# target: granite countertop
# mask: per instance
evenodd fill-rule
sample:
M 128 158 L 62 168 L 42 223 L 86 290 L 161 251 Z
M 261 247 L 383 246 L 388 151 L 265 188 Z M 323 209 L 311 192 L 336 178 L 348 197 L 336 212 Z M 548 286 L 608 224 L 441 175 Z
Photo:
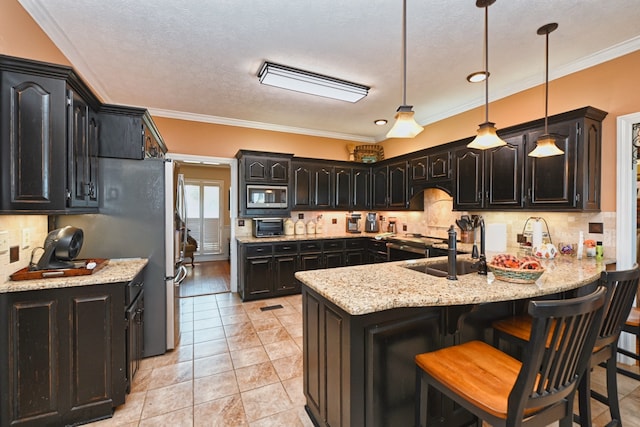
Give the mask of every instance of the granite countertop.
M 607 261 L 597 261 L 593 258 L 584 258 L 580 260 L 567 256 L 560 256 L 550 261 L 542 260 L 545 271 L 535 284 L 519 284 L 493 280 L 493 275 L 484 276 L 476 274 L 458 275 L 458 280 L 452 281 L 445 278 L 436 277 L 401 267 L 408 264 L 423 265 L 447 259 L 445 257 L 431 258 L 319 270 L 301 271 L 295 273 L 295 277 L 305 285 L 352 315 L 361 315 L 395 308 L 408 307 L 441 306 L 473 304 L 531 298 L 571 290 L 590 283 L 598 279 L 600 274 L 605 268 Z M 472 259 L 468 256 L 459 256 L 458 259 Z M 486 257 L 491 260 L 491 253 Z
M 99 284 L 123 282 L 127 282 L 133 279 L 148 263 L 148 259 L 144 258 L 127 258 L 125 259 L 112 259 L 101 269 L 93 274 L 89 275 L 62 277 L 39 279 L 15 281 L 10 280 L 0 285 L 0 293 L 27 291 L 46 289 L 93 285 Z
M 236 236 L 237 241 L 244 244 L 247 243 L 260 243 L 283 242 L 290 242 L 311 240 L 332 239 L 357 238 L 375 238 L 379 233 L 367 233 L 363 232 L 359 233 L 348 233 L 332 234 L 309 234 L 285 236 L 264 237 L 244 236 Z

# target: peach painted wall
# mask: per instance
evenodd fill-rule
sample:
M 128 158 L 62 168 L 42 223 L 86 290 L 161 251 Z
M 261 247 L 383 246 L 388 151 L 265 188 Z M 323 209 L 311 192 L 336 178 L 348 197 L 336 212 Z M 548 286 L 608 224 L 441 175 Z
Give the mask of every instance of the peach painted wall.
M 2 0 L 2 4 L 0 7 L 0 53 L 7 55 L 64 65 L 72 65 L 69 61 L 35 22 L 18 2 L 17 0 Z
M 347 145 L 354 142 L 342 140 L 263 130 L 173 119 L 153 116 L 153 118 L 170 152 L 186 154 L 204 155 L 227 158 L 233 158 L 239 149 L 276 152 L 293 154 L 297 156 L 338 160 L 348 160 Z

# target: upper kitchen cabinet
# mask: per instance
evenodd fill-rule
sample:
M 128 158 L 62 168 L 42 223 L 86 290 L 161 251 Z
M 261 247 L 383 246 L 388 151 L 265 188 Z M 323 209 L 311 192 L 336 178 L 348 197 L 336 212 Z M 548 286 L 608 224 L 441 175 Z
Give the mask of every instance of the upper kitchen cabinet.
M 409 189 L 409 162 L 406 160 L 399 160 L 395 159 L 391 162 L 386 162 L 372 167 L 372 209 L 415 210 L 423 210 L 423 198 L 419 196 L 412 198 Z
M 248 199 L 251 192 L 257 193 L 261 192 L 265 194 L 277 190 L 281 195 L 283 191 L 290 192 L 291 164 L 292 154 L 286 154 L 241 150 L 235 155 L 238 160 L 239 196 L 239 217 L 281 217 L 288 216 L 290 211 L 293 197 L 290 193 L 286 195 L 286 201 L 280 203 L 276 206 L 271 207 L 266 204 L 261 207 L 252 206 L 252 203 L 248 203 Z
M 608 113 L 592 107 L 586 107 L 555 116 L 549 118 L 548 132 L 556 135 L 556 145 L 565 152 L 562 155 L 544 158 L 527 157 L 526 206 L 550 210 L 566 210 L 599 211 L 601 198 L 601 123 Z M 537 138 L 545 132 L 542 124 L 528 133 L 529 144 L 527 149 L 528 153 L 534 149 Z
M 102 105 L 99 110 L 100 120 L 103 130 L 99 136 L 99 157 L 134 159 L 155 158 L 163 158 L 167 150 L 166 146 L 155 125 L 149 113 L 146 109 L 115 105 Z
M 0 211 L 6 213 L 38 213 L 95 212 L 98 203 L 97 184 L 96 139 L 98 128 L 95 112 L 99 102 L 70 68 L 4 56 L 0 56 L 0 165 Z
M 548 117 L 548 132 L 556 135 L 556 145 L 565 152 L 561 155 L 543 158 L 535 158 L 527 156 L 535 147 L 535 142 L 544 132 L 544 120 L 542 119 L 504 129 L 500 134 L 508 145 L 484 151 L 470 150 L 462 143 L 454 153 L 454 210 L 505 210 L 520 208 L 531 210 L 582 211 L 598 211 L 600 207 L 600 189 L 601 123 L 607 113 L 591 106 Z
M 311 159 L 294 159 L 292 163 L 292 209 L 296 210 L 313 209 L 329 209 L 335 207 L 333 198 L 337 191 L 333 188 L 336 181 L 335 170 L 333 164 L 318 161 Z M 340 177 L 342 187 L 349 186 L 345 181 L 344 171 L 341 170 Z
M 343 167 L 342 165 L 335 167 L 335 193 L 334 208 L 344 210 L 365 210 L 369 208 L 370 192 L 370 167 L 352 167 L 348 164 Z
M 248 183 L 270 183 L 284 185 L 289 184 L 290 167 L 291 159 L 292 155 L 269 153 L 253 152 L 242 150 L 236 155 L 240 160 L 240 168 L 242 169 L 244 181 Z
M 497 210 L 523 207 L 522 190 L 524 174 L 524 164 L 525 138 L 524 135 L 502 136 L 507 145 L 482 151 L 469 149 L 465 146 L 471 139 L 464 141 L 458 150 L 454 151 L 455 172 L 454 209 L 462 210 L 493 209 Z

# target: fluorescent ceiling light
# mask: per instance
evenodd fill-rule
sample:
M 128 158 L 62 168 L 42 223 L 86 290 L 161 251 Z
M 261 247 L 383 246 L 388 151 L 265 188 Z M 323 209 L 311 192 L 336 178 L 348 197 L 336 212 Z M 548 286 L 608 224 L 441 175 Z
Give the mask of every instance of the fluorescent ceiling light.
M 356 102 L 365 97 L 368 93 L 369 87 L 362 85 L 326 76 L 269 62 L 265 62 L 258 73 L 260 83 L 299 92 L 335 99 L 351 102 Z

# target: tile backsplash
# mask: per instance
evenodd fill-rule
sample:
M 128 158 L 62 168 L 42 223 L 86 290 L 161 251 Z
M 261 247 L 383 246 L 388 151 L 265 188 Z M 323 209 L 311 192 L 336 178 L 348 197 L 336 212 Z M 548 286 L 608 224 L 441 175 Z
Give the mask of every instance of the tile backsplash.
M 8 231 L 8 242 L 10 247 L 19 246 L 19 261 L 10 264 L 10 252 L 0 253 L 0 282 L 4 282 L 10 279 L 10 275 L 19 270 L 28 266 L 33 249 L 42 246 L 47 235 L 48 231 L 47 215 L 0 215 L 0 232 Z M 28 230 L 29 242 L 23 242 L 23 230 Z M 42 252 L 37 250 L 35 260 L 37 261 Z
M 590 239 L 603 242 L 605 257 L 616 258 L 616 212 L 606 212 L 587 213 L 583 212 L 549 212 L 516 210 L 496 212 L 490 211 L 459 212 L 453 211 L 453 198 L 439 189 L 426 189 L 424 193 L 424 211 L 378 211 L 378 215 L 385 218 L 380 224 L 380 232 L 386 231 L 389 217 L 395 217 L 397 226 L 397 233 L 417 233 L 446 239 L 449 226 L 455 224 L 455 220 L 464 214 L 475 214 L 483 216 L 485 224 L 505 224 L 507 233 L 507 248 L 518 248 L 517 235 L 522 232 L 527 219 L 531 217 L 543 217 L 548 225 L 552 242 L 556 245 L 561 242 L 577 243 L 579 232 L 583 231 L 585 240 Z M 324 222 L 324 234 L 328 235 L 345 233 L 347 212 L 325 211 L 311 211 L 299 212 L 291 212 L 291 218 L 296 221 L 300 212 L 304 215 L 304 221 L 315 220 L 321 214 Z M 252 220 L 245 220 L 242 228 L 236 224 L 236 236 L 249 236 L 252 232 Z M 589 234 L 589 223 L 603 223 L 603 234 Z M 366 212 L 362 212 L 361 230 L 364 226 L 364 218 Z M 460 231 L 456 226 L 456 231 Z

